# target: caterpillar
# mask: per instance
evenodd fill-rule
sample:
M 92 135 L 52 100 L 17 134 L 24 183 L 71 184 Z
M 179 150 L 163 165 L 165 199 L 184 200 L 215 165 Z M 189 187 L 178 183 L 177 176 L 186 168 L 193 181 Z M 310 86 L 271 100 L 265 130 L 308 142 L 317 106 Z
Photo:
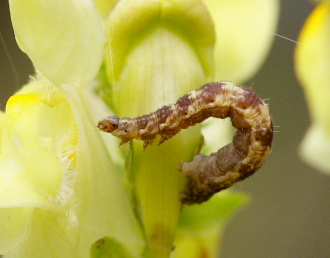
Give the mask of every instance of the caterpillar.
M 114 115 L 108 117 L 98 123 L 98 128 L 121 139 L 121 145 L 134 139 L 142 140 L 145 148 L 153 142 L 159 134 L 161 138 L 158 144 L 160 144 L 177 134 L 182 130 L 201 122 L 210 117 L 223 119 L 229 117 L 233 126 L 237 129 L 232 142 L 209 156 L 197 154 L 191 162 L 182 162 L 179 169 L 188 177 L 187 185 L 180 198 L 182 203 L 189 204 L 200 203 L 206 201 L 215 193 L 227 188 L 253 174 L 264 162 L 270 153 L 273 136 L 273 125 L 268 106 L 264 101 L 257 96 L 255 92 L 248 88 L 229 82 L 217 82 L 208 84 L 181 97 L 175 104 L 165 106 L 150 114 L 135 118 L 120 118 Z

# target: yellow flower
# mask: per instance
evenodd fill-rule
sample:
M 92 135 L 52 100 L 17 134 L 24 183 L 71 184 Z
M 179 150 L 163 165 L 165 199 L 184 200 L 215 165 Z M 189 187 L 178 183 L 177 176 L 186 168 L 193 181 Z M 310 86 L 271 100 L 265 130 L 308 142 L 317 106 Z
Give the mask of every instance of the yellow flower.
M 108 47 L 106 51 L 105 68 L 108 82 L 102 85 L 100 91 L 115 114 L 119 116 L 135 117 L 152 112 L 164 105 L 174 103 L 180 96 L 209 82 L 228 79 L 238 83 L 244 81 L 257 70 L 269 49 L 272 37 L 270 31 L 275 31 L 279 1 L 211 1 L 189 0 L 182 1 L 164 0 L 149 1 L 139 0 L 123 0 L 118 2 L 106 21 L 106 27 L 108 39 Z M 130 157 L 128 171 L 134 190 L 138 209 L 145 231 L 150 257 L 168 257 L 172 250 L 180 212 L 179 196 L 185 185 L 185 180 L 178 170 L 180 162 L 191 160 L 201 146 L 200 125 L 186 130 L 160 146 L 156 143 L 144 151 L 141 142 L 135 142 L 122 148 L 126 155 Z M 213 139 L 224 138 L 230 141 L 228 134 L 231 125 L 224 126 L 223 121 L 216 123 L 212 119 L 213 128 L 221 133 L 225 132 L 226 137 L 218 137 L 219 132 L 206 138 L 207 152 L 213 151 L 223 142 Z
M 144 151 L 140 142 L 122 148 L 126 161 L 125 167 L 114 162 L 110 157 L 115 157 L 118 147 L 102 142 L 93 120 L 104 118 L 100 115 L 99 105 L 87 108 L 86 100 L 92 98 L 92 92 L 86 92 L 86 86 L 98 75 L 95 82 L 111 108 L 118 116 L 137 116 L 153 111 L 165 104 L 173 103 L 178 97 L 211 81 L 227 79 L 237 83 L 247 79 L 258 69 L 270 45 L 272 36 L 268 31 L 274 31 L 277 14 L 277 0 L 253 0 L 247 5 L 244 1 L 156 0 L 123 0 L 119 1 L 87 0 L 10 0 L 11 15 L 17 41 L 33 62 L 37 75 L 8 101 L 5 113 L 0 113 L 0 253 L 8 257 L 109 257 L 170 257 L 178 224 L 180 228 L 175 242 L 179 245 L 176 257 L 187 248 L 186 242 L 195 243 L 202 240 L 208 253 L 214 255 L 219 233 L 228 214 L 247 199 L 238 195 L 220 194 L 204 205 L 185 209 L 179 222 L 182 207 L 178 197 L 185 185 L 185 177 L 177 171 L 181 162 L 191 160 L 203 141 L 200 136 L 201 126 L 197 126 L 181 133 L 161 146 L 153 146 Z M 217 211 L 211 216 L 203 216 L 203 209 Z M 206 151 L 214 150 L 206 136 Z M 190 257 L 198 257 L 199 249 L 194 249 Z M 186 236 L 185 232 L 193 233 L 195 237 Z M 215 209 L 223 204 L 224 210 Z M 219 139 L 214 133 L 211 137 Z
M 8 100 L 5 114 L 0 115 L 0 149 L 0 253 L 8 257 L 89 257 L 90 249 L 93 243 L 105 237 L 119 243 L 134 257 L 139 257 L 143 251 L 144 243 L 138 223 L 134 215 L 120 177 L 101 140 L 95 126 L 91 121 L 83 99 L 84 87 L 98 72 L 102 59 L 104 36 L 101 20 L 90 1 L 29 1 L 11 0 L 10 4 L 12 19 L 16 35 L 21 47 L 29 56 L 39 74 Z
M 324 1 L 324 3 L 319 4 L 311 14 L 303 28 L 299 38 L 299 44 L 296 48 L 295 58 L 297 75 L 305 91 L 306 98 L 310 109 L 312 124 L 305 136 L 301 145 L 300 152 L 303 159 L 308 163 L 323 172 L 330 173 L 330 163 L 328 159 L 330 155 L 330 117 L 329 113 L 330 107 L 329 101 L 330 95 L 330 76 L 329 72 L 330 68 L 330 5 L 329 1 Z

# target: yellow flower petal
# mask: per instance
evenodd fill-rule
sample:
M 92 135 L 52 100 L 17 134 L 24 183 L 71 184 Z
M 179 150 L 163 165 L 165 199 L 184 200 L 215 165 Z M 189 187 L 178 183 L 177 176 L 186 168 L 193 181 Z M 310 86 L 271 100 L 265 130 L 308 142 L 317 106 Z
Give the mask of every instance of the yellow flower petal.
M 71 167 L 75 162 L 75 150 L 70 147 L 76 145 L 77 137 L 77 133 L 70 110 L 68 103 L 61 103 L 56 105 L 50 106 L 43 102 L 38 94 L 21 94 L 12 96 L 7 103 L 6 112 L 7 119 L 3 134 L 2 149 L 0 159 L 1 175 L 1 181 L 6 182 L 1 188 L 0 202 L 2 207 L 6 206 L 11 207 L 19 205 L 24 206 L 33 206 L 49 208 L 56 204 L 66 202 L 68 197 L 72 194 L 70 187 L 72 174 Z M 22 191 L 16 191 L 20 188 Z M 66 175 L 62 173 L 65 171 Z
M 104 34 L 102 22 L 93 4 L 90 0 L 81 1 L 77 0 L 58 0 L 54 1 L 38 0 L 10 0 L 10 8 L 12 21 L 17 42 L 22 50 L 29 56 L 37 70 L 41 72 L 50 81 L 56 85 L 64 84 L 65 83 L 76 86 L 83 85 L 92 80 L 98 71 L 102 60 L 104 39 Z
M 329 136 L 330 134 L 330 117 L 328 111 L 330 108 L 330 72 L 330 7 L 330 3 L 324 3 L 316 7 L 316 8 L 308 19 L 303 29 L 299 38 L 299 44 L 296 49 L 296 69 L 297 75 L 303 85 L 313 121 L 320 123 L 329 129 Z
M 67 85 L 63 85 L 62 89 L 71 105 L 75 120 L 79 129 L 80 136 L 78 141 L 79 151 L 77 154 L 77 171 L 84 173 L 77 180 L 75 187 L 78 196 L 78 204 L 80 204 L 81 226 L 79 247 L 82 253 L 88 257 L 91 244 L 106 236 L 112 237 L 121 243 L 134 257 L 141 257 L 145 244 L 140 227 L 134 214 L 131 205 L 124 189 L 122 180 L 119 176 L 113 163 L 100 138 L 95 124 L 91 122 L 88 112 L 84 108 L 84 103 L 81 103 L 80 95 L 74 88 Z
M 330 174 L 330 164 L 329 160 L 330 152 L 330 142 L 329 131 L 326 131 L 324 126 L 323 126 L 314 122 L 308 130 L 301 144 L 300 149 L 300 153 L 302 158 L 311 165 L 316 168 L 325 173 Z
M 2 254 L 11 251 L 24 241 L 29 234 L 32 222 L 33 208 L 27 208 L 21 207 L 23 208 L 4 208 L 0 209 L 0 223 L 1 227 L 0 238 L 0 253 Z
M 1 110 L 0 113 L 0 146 L 1 144 L 2 136 L 5 120 L 5 115 Z
M 304 159 L 313 166 L 325 172 L 330 173 L 330 163 L 326 157 L 330 157 L 330 151 L 329 147 L 330 139 L 330 115 L 329 117 L 330 103 L 329 101 L 330 97 L 330 42 L 330 3 L 328 2 L 317 6 L 306 22 L 299 38 L 300 43 L 296 48 L 295 58 L 297 75 L 305 91 L 307 102 L 309 106 L 312 120 L 312 125 L 304 139 L 301 148 L 301 154 Z
M 94 0 L 96 6 L 101 16 L 105 19 L 110 13 L 115 6 L 119 1 L 120 0 Z
M 5 229 L 0 231 L 0 254 L 7 252 L 5 257 L 89 257 L 90 247 L 96 241 L 106 236 L 110 236 L 120 242 L 135 256 L 139 256 L 143 251 L 144 243 L 139 226 L 135 218 L 121 181 L 98 135 L 95 125 L 91 123 L 75 87 L 64 85 L 56 87 L 47 81 L 35 80 L 21 90 L 8 101 L 3 132 L 0 160 L 0 228 Z
M 181 40 L 184 36 L 186 42 L 180 43 L 191 45 L 188 49 L 193 49 L 202 67 L 204 73 L 209 77 L 211 76 L 213 71 L 212 60 L 214 37 L 213 25 L 205 7 L 200 1 L 195 0 L 181 1 L 159 0 L 154 1 L 134 0 L 124 0 L 119 2 L 115 9 L 111 14 L 106 24 L 109 38 L 110 46 L 107 59 L 110 83 L 119 80 L 125 66 L 123 62 L 126 62 L 126 56 L 143 38 L 147 38 L 153 33 L 160 33 L 154 29 L 164 27 Z M 147 51 L 143 54 L 150 52 L 149 57 L 145 59 L 147 61 L 155 50 L 161 50 L 165 45 L 166 49 L 173 49 L 174 45 L 167 46 L 166 43 L 176 44 L 168 41 L 152 51 Z M 166 64 L 163 62 L 169 60 L 159 60 L 158 66 Z M 181 52 L 178 48 L 176 55 L 179 57 Z M 167 86 L 176 82 L 167 82 Z M 159 79 L 152 82 L 157 84 L 157 81 L 163 81 Z M 168 53 L 159 52 L 164 56 Z M 186 76 L 179 73 L 180 76 Z M 174 58 L 170 55 L 170 59 Z M 193 67 L 193 64 L 189 66 Z
M 270 49 L 273 38 L 273 33 L 276 29 L 279 9 L 279 0 L 222 0 L 202 0 L 207 6 L 215 25 L 216 34 L 215 57 L 215 79 L 220 81 L 224 79 L 238 83 L 245 81 L 251 77 L 260 67 Z

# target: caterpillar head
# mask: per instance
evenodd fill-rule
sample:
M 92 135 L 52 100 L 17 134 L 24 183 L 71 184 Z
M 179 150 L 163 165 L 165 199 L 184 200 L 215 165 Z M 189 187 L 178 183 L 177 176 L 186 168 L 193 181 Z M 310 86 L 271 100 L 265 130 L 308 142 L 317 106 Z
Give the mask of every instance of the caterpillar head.
M 119 119 L 118 117 L 113 115 L 114 116 L 110 116 L 100 121 L 97 126 L 100 130 L 106 132 L 111 133 L 118 128 L 119 123 Z

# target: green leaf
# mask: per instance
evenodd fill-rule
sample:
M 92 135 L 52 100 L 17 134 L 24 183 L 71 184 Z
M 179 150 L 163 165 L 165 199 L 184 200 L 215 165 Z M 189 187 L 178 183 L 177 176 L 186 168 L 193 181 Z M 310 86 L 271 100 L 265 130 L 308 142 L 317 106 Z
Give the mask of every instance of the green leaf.
M 183 257 L 188 258 L 200 258 L 198 257 L 213 258 L 218 257 L 220 240 L 223 233 L 224 227 L 228 221 L 238 209 L 246 205 L 249 199 L 246 195 L 228 190 L 226 190 L 215 195 L 208 201 L 199 205 L 196 205 L 185 207 L 180 217 L 178 230 L 175 242 L 174 257 L 179 258 Z
M 208 231 L 206 230 L 222 227 L 235 212 L 244 205 L 246 205 L 249 199 L 247 195 L 229 190 L 225 190 L 215 195 L 207 202 L 197 205 L 188 206 L 184 207 L 183 211 L 180 216 L 179 225 L 180 229 L 191 230 L 195 232 L 200 231 Z

